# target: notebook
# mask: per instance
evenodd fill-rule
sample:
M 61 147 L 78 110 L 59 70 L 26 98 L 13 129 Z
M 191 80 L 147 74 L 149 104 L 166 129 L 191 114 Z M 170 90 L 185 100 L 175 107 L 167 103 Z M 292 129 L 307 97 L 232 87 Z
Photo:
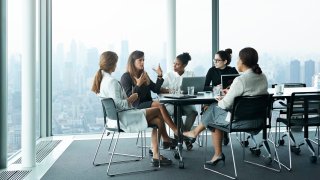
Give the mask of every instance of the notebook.
M 194 86 L 194 93 L 197 94 L 199 92 L 204 90 L 205 81 L 206 77 L 184 77 L 182 80 L 182 82 L 180 88 L 183 92 L 183 94 L 187 94 L 188 93 L 187 88 L 187 87 L 192 86 Z
M 230 74 L 226 75 L 221 75 L 221 85 L 222 89 L 225 89 L 230 88 L 231 85 L 234 79 L 240 75 L 238 74 Z
M 196 98 L 197 96 L 196 95 L 192 95 L 178 94 L 170 94 L 163 96 L 166 98 L 181 99 Z

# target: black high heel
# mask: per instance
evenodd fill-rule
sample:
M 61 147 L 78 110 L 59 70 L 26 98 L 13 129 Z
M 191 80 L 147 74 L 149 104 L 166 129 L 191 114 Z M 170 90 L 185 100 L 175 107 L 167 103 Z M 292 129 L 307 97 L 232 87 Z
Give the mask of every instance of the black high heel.
M 183 135 L 183 140 L 186 141 L 190 141 L 188 142 L 194 143 L 196 141 L 196 137 L 190 137 Z
M 216 160 L 212 161 L 206 161 L 205 164 L 215 166 L 219 161 L 223 161 L 225 164 L 225 155 L 222 153 Z
M 167 148 L 175 149 L 175 148 L 177 145 L 177 141 L 174 139 L 170 138 L 169 142 L 167 142 L 163 141 L 162 145 L 163 149 L 169 149 Z
M 185 141 L 189 141 L 190 143 L 194 143 L 196 140 L 196 138 L 184 136 L 183 138 Z

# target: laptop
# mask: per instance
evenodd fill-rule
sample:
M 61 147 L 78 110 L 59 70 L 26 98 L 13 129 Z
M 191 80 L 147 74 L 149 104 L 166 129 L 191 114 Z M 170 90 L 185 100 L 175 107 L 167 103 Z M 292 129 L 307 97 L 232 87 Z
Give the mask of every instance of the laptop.
M 188 93 L 187 88 L 187 87 L 192 86 L 194 86 L 194 94 L 198 94 L 196 93 L 200 92 L 204 90 L 205 81 L 206 77 L 202 76 L 204 77 L 200 76 L 202 77 L 183 77 L 182 82 L 180 88 L 183 92 L 183 94 L 187 94 Z
M 225 89 L 230 88 L 231 85 L 234 79 L 240 75 L 241 74 L 230 74 L 226 75 L 221 75 L 221 83 L 222 89 Z

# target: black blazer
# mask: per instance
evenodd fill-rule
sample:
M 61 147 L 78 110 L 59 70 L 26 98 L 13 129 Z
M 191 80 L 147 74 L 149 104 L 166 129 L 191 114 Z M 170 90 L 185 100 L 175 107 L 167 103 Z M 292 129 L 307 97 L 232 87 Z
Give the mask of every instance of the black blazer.
M 133 93 L 138 93 L 139 99 L 133 103 L 134 108 L 135 107 L 137 107 L 142 103 L 147 102 L 152 102 L 151 91 L 152 91 L 155 93 L 160 93 L 160 88 L 164 81 L 161 77 L 161 79 L 157 78 L 157 80 L 155 84 L 152 80 L 150 80 L 150 84 L 148 86 L 144 85 L 140 86 L 140 87 L 135 85 L 129 73 L 130 72 L 127 72 L 123 74 L 121 78 L 121 83 L 128 97 Z M 150 104 L 151 107 L 151 103 Z
M 214 86 L 221 84 L 221 75 L 232 74 L 239 74 L 235 67 L 226 66 L 226 68 L 221 70 L 222 69 L 218 69 L 214 66 L 210 68 L 207 73 L 206 78 L 204 90 L 208 91 L 212 91 L 212 86 Z M 211 87 L 210 85 L 211 83 L 212 85 Z

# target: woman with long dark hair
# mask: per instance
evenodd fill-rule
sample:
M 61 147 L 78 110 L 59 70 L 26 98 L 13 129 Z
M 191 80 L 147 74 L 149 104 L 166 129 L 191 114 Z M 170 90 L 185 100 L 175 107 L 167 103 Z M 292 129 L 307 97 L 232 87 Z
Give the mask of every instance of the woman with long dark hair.
M 162 74 L 162 70 L 159 64 L 157 68 L 158 69 L 154 69 L 158 76 L 155 84 L 148 75 L 148 74 L 144 69 L 144 52 L 136 50 L 131 53 L 128 59 L 127 66 L 127 72 L 124 73 L 121 78 L 121 83 L 128 97 L 129 96 L 134 93 L 137 93 L 139 97 L 133 104 L 133 106 L 139 109 L 155 107 L 160 109 L 161 114 L 165 123 L 173 130 L 174 134 L 178 135 L 178 130 L 176 126 L 173 122 L 165 106 L 158 101 L 153 101 L 151 95 L 151 90 L 155 93 L 160 93 L 161 86 L 163 82 Z M 170 139 L 169 143 L 172 149 L 175 147 L 177 143 L 174 139 Z
M 93 82 L 92 91 L 102 98 L 112 98 L 114 101 L 117 109 L 120 110 L 130 109 L 132 105 L 139 97 L 137 93 L 134 93 L 129 96 L 127 96 L 119 81 L 113 78 L 111 74 L 115 71 L 117 64 L 118 58 L 117 54 L 111 51 L 107 51 L 102 53 L 100 57 L 99 69 L 96 74 Z M 156 125 L 159 129 L 160 134 L 162 135 L 164 146 L 168 147 L 170 139 L 167 134 L 165 129 L 165 125 L 159 109 L 154 107 L 153 108 L 139 109 L 133 109 L 120 112 L 118 114 L 121 127 L 125 132 L 135 132 L 139 131 L 144 130 L 150 125 Z M 158 154 L 158 150 L 157 133 L 156 129 L 153 129 L 151 135 L 151 144 L 153 153 L 153 157 L 152 162 L 154 166 L 158 166 L 160 158 L 160 165 L 168 165 L 172 164 L 172 160 L 168 159 L 161 155 L 159 158 Z

